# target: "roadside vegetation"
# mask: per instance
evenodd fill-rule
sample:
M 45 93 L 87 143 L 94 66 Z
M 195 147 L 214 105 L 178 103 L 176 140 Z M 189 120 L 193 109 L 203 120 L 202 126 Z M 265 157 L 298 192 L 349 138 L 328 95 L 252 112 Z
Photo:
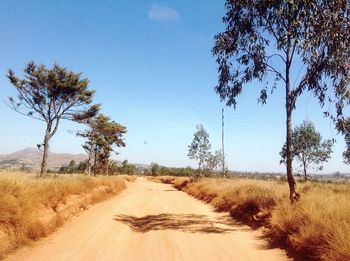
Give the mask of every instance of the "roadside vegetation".
M 135 177 L 128 176 L 106 177 L 106 176 L 94 178 L 80 175 L 52 175 L 45 178 L 35 178 L 35 174 L 11 173 L 2 173 L 0 179 L 0 259 L 10 252 L 19 247 L 30 243 L 48 235 L 63 224 L 63 222 L 71 216 L 86 208 L 89 204 L 100 201 L 118 193 L 126 188 L 126 180 L 133 181 Z
M 12 109 L 21 114 L 34 119 L 45 122 L 46 128 L 44 138 L 42 144 L 37 144 L 38 149 L 42 149 L 43 153 L 40 172 L 38 176 L 42 177 L 46 175 L 48 171 L 47 163 L 48 161 L 49 143 L 58 130 L 59 124 L 62 120 L 68 120 L 87 125 L 88 129 L 84 131 L 76 133 L 77 135 L 85 138 L 86 140 L 82 146 L 88 155 L 85 171 L 94 175 L 101 174 L 108 174 L 111 154 L 116 148 L 126 146 L 122 136 L 127 132 L 126 127 L 114 121 L 100 112 L 101 104 L 93 104 L 93 100 L 95 91 L 89 89 L 89 80 L 86 78 L 81 78 L 81 73 L 76 73 L 56 64 L 49 68 L 42 64 L 37 65 L 33 62 L 29 62 L 24 69 L 24 78 L 18 78 L 10 68 L 6 76 L 17 91 L 17 95 L 13 97 L 9 97 L 9 104 Z
M 198 162 L 198 170 L 187 168 L 166 168 L 154 163 L 142 173 L 153 176 L 151 180 L 172 184 L 178 189 L 213 205 L 220 211 L 229 211 L 232 217 L 246 223 L 255 228 L 264 227 L 266 236 L 274 243 L 283 243 L 286 247 L 303 256 L 317 260 L 350 260 L 350 189 L 348 185 L 340 184 L 301 183 L 298 189 L 293 168 L 293 160 L 298 161 L 303 170 L 304 180 L 308 181 L 308 170 L 313 167 L 319 169 L 331 156 L 333 140 L 324 140 L 311 122 L 305 122 L 293 129 L 293 114 L 297 108 L 299 97 L 309 92 L 325 111 L 325 116 L 329 118 L 337 131 L 345 136 L 346 148 L 343 154 L 345 164 L 350 162 L 350 119 L 347 108 L 350 103 L 349 81 L 350 77 L 349 62 L 350 53 L 349 20 L 350 8 L 349 1 L 261 1 L 225 0 L 226 13 L 223 18 L 224 30 L 215 35 L 212 52 L 218 67 L 218 80 L 215 89 L 221 101 L 230 107 L 236 108 L 240 94 L 248 87 L 258 86 L 258 101 L 264 105 L 276 89 L 284 90 L 285 130 L 285 140 L 281 153 L 282 161 L 286 166 L 286 177 L 277 181 L 265 181 L 241 179 L 208 179 L 199 177 L 216 176 L 221 170 L 222 176 L 227 174 L 224 151 L 212 151 L 208 132 L 199 124 L 188 149 L 188 157 Z M 110 158 L 119 148 L 126 146 L 124 139 L 128 129 L 102 113 L 100 104 L 94 103 L 95 91 L 90 88 L 88 79 L 55 63 L 51 68 L 30 61 L 25 67 L 23 76 L 18 76 L 11 68 L 6 75 L 16 92 L 15 96 L 9 98 L 9 104 L 13 110 L 27 117 L 42 121 L 45 127 L 42 142 L 36 146 L 43 151 L 41 169 L 37 180 L 31 175 L 0 175 L 0 258 L 10 251 L 45 236 L 56 229 L 71 215 L 86 208 L 88 204 L 101 200 L 124 189 L 126 180 L 133 181 L 133 177 L 111 177 L 107 175 L 122 174 L 134 175 L 140 170 L 125 160 L 121 165 Z M 62 166 L 58 172 L 71 175 L 48 175 L 49 145 L 64 119 L 85 125 L 86 129 L 75 134 L 84 138 L 83 148 L 87 155 L 87 160 L 78 164 L 73 161 L 67 166 Z M 158 177 L 161 175 L 186 176 L 195 177 Z M 289 195 L 284 185 L 287 181 L 289 188 Z M 79 172 L 89 175 L 72 175 Z
M 88 89 L 88 79 L 81 79 L 81 75 L 55 64 L 49 69 L 42 65 L 37 65 L 33 62 L 29 62 L 24 69 L 24 78 L 18 78 L 10 68 L 7 75 L 10 82 L 17 91 L 17 96 L 8 98 L 12 108 L 17 112 L 28 117 L 44 122 L 46 126 L 44 138 L 42 144 L 37 144 L 38 148 L 43 148 L 43 154 L 41 166 L 40 176 L 44 176 L 47 172 L 47 164 L 49 148 L 49 142 L 56 133 L 61 120 L 69 120 L 79 122 L 87 121 L 96 115 L 100 108 L 100 105 L 92 103 L 93 98 L 95 91 Z
M 286 1 L 261 1 L 225 0 L 225 6 L 226 12 L 222 20 L 225 26 L 225 30 L 215 35 L 215 42 L 212 51 L 218 67 L 218 82 L 214 89 L 225 104 L 236 108 L 240 94 L 247 88 L 257 85 L 258 99 L 264 105 L 276 89 L 282 89 L 285 94 L 285 100 L 286 126 L 285 147 L 284 151 L 287 179 L 290 191 L 290 202 L 298 202 L 300 195 L 293 174 L 292 133 L 293 113 L 297 107 L 299 97 L 308 92 L 312 94 L 321 107 L 325 110 L 324 114 L 332 120 L 337 130 L 349 141 L 350 131 L 350 119 L 346 109 L 349 104 L 349 78 L 350 72 L 349 68 L 350 44 L 348 35 L 350 6 L 348 1 L 312 1 L 308 0 Z M 349 154 L 347 148 L 343 155 L 347 163 Z
M 296 204 L 290 204 L 288 200 L 289 196 L 284 182 L 241 179 L 235 179 L 203 178 L 197 181 L 193 181 L 188 177 L 167 177 L 150 177 L 151 180 L 175 185 L 174 187 L 187 193 L 214 206 L 219 211 L 228 211 L 232 217 L 249 225 L 254 228 L 263 227 L 265 236 L 269 239 L 272 245 L 283 246 L 292 252 L 305 258 L 317 260 L 350 260 L 350 217 L 348 213 L 350 206 L 350 186 L 342 184 L 329 184 L 312 182 L 300 183 L 300 190 L 304 195 Z
M 329 139 L 330 140 L 323 140 L 321 135 L 315 128 L 314 124 L 310 121 L 304 121 L 303 123 L 293 129 L 291 137 L 292 142 L 292 158 L 298 162 L 303 171 L 304 177 L 304 181 L 307 181 L 308 177 L 308 171 L 311 167 L 316 170 L 323 170 L 323 165 L 322 167 L 323 162 L 327 162 L 331 157 L 332 149 L 334 141 Z M 280 163 L 286 163 L 286 144 L 285 142 L 280 153 L 282 159 L 281 159 Z
M 220 162 L 224 162 L 223 154 L 221 150 L 218 150 L 213 153 L 210 151 L 211 145 L 209 139 L 209 135 L 204 128 L 202 124 L 196 125 L 196 131 L 193 136 L 193 139 L 191 143 L 188 147 L 188 155 L 187 155 L 190 159 L 198 161 L 198 169 L 195 173 L 195 177 L 196 179 L 205 174 L 213 172 L 214 170 L 218 170 Z

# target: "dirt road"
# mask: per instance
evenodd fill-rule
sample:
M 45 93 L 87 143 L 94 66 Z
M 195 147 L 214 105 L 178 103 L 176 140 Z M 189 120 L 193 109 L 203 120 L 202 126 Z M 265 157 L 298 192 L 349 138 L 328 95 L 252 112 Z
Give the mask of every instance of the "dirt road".
M 176 191 L 169 185 L 149 182 L 143 178 L 138 178 L 134 183 L 130 183 L 125 191 L 113 198 L 95 205 L 64 225 L 60 230 L 30 247 L 24 248 L 12 255 L 7 260 L 96 260 L 160 260 L 164 261 L 181 260 L 288 260 L 282 249 L 268 249 L 257 231 L 252 231 L 248 227 L 240 225 L 231 220 L 226 214 L 217 213 L 209 206 L 191 197 L 184 192 Z

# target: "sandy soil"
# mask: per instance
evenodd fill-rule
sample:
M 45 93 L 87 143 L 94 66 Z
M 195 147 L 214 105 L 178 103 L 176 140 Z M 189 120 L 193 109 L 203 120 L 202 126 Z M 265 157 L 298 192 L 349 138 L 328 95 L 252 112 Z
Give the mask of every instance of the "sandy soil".
M 64 225 L 59 231 L 29 247 L 23 248 L 7 258 L 6 260 L 143 260 L 160 260 L 165 261 L 180 260 L 288 260 L 283 250 L 268 248 L 259 231 L 253 231 L 246 226 L 235 223 L 227 214 L 216 213 L 212 207 L 201 202 L 182 192 L 174 190 L 170 185 L 149 182 L 143 178 L 138 178 L 134 183 L 130 183 L 127 189 L 115 197 L 92 206 L 86 211 Z

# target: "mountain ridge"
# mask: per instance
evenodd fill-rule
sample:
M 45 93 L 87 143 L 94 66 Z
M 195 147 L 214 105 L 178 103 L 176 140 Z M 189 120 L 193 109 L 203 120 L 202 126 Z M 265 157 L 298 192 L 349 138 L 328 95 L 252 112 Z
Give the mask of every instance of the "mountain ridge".
M 0 155 L 0 166 L 4 168 L 18 168 L 23 167 L 35 170 L 41 169 L 40 168 L 43 152 L 37 148 L 32 147 L 28 147 L 21 150 L 8 154 Z M 71 160 L 73 160 L 78 163 L 87 159 L 87 156 L 84 154 L 57 153 L 49 151 L 48 162 L 48 168 L 52 170 L 56 170 L 63 165 L 68 165 Z

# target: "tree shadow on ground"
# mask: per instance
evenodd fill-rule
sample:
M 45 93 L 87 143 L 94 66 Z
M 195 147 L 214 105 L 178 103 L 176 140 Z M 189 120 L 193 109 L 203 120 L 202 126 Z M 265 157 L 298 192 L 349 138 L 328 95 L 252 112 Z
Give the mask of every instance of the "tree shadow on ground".
M 134 231 L 142 233 L 148 232 L 154 230 L 167 230 L 167 229 L 193 233 L 226 233 L 238 230 L 231 226 L 235 224 L 228 217 L 210 218 L 206 215 L 186 214 L 178 214 L 162 213 L 164 214 L 152 215 L 148 215 L 141 217 L 132 216 L 126 215 L 115 215 L 114 220 L 121 222 L 127 225 Z

